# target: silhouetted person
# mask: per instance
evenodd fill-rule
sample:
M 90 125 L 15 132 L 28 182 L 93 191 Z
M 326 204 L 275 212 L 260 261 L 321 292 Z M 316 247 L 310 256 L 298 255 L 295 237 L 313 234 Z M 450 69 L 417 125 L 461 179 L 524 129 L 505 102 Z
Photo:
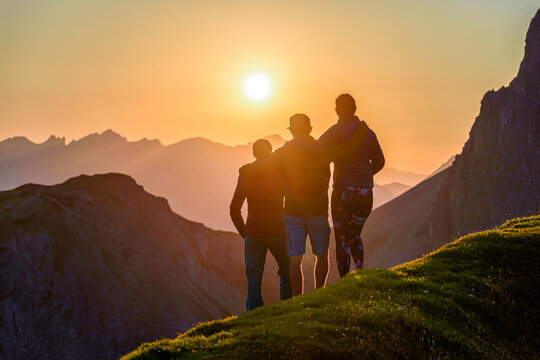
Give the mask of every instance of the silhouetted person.
M 278 265 L 278 274 L 280 278 L 280 299 L 284 300 L 292 297 L 292 293 L 289 274 L 289 263 L 285 245 L 283 210 L 283 193 L 278 176 L 269 163 L 269 157 L 272 152 L 272 146 L 266 139 L 260 139 L 253 144 L 253 154 L 257 161 L 240 168 L 238 182 L 230 207 L 231 218 L 238 232 L 244 239 L 245 262 L 247 281 L 247 298 L 246 307 L 248 311 L 264 305 L 261 293 L 262 279 L 267 250 L 273 255 Z M 245 224 L 241 214 L 241 208 L 247 197 L 248 213 Z
M 284 146 L 273 153 L 272 158 L 277 161 L 277 169 L 282 175 L 285 194 L 285 228 L 287 240 L 287 252 L 289 256 L 292 291 L 295 296 L 303 293 L 302 259 L 305 252 L 307 235 L 309 235 L 313 253 L 316 257 L 315 272 L 315 287 L 319 288 L 324 286 L 328 272 L 328 252 L 330 229 L 328 222 L 328 190 L 330 175 L 330 160 L 323 156 L 314 157 L 299 149 L 291 146 Z M 303 114 L 296 114 L 291 117 L 289 130 L 294 138 L 314 144 L 315 140 L 310 134 L 312 129 L 309 117 Z
M 331 127 L 313 144 L 302 141 L 297 141 L 293 144 L 314 156 L 326 156 L 330 153 L 334 160 L 333 187 L 331 207 L 336 243 L 336 256 L 338 268 L 341 277 L 345 276 L 350 268 L 350 259 L 352 255 L 356 269 L 362 269 L 364 264 L 364 250 L 361 235 L 361 231 L 373 207 L 373 176 L 383 168 L 385 161 L 383 153 L 375 134 L 364 121 L 359 120 L 355 114 L 356 110 L 356 102 L 350 94 L 341 94 L 335 101 L 335 110 L 339 118 L 337 123 Z M 335 149 L 341 149 L 340 153 L 335 153 Z

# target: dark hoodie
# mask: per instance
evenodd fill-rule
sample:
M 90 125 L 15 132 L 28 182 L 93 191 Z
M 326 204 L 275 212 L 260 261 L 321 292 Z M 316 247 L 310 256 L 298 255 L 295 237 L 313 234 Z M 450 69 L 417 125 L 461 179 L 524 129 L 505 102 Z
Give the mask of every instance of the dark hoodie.
M 278 176 L 274 168 L 269 164 L 269 160 L 258 160 L 240 168 L 237 186 L 230 205 L 230 215 L 233 222 L 238 231 L 241 236 L 259 237 L 268 236 L 277 236 L 284 233 L 283 210 L 283 193 Z M 247 197 L 248 210 L 247 220 L 245 224 L 241 214 L 241 209 Z
M 374 132 L 368 127 L 364 121 L 360 121 L 356 115 L 346 119 L 340 119 L 322 135 L 317 142 L 319 147 L 331 151 L 341 144 L 346 143 L 355 133 L 357 129 L 365 128 L 367 131 L 363 143 L 351 153 L 338 156 L 334 159 L 334 164 L 333 187 L 345 187 L 372 188 L 374 185 L 373 176 L 383 168 L 385 163 L 385 159 L 381 148 Z

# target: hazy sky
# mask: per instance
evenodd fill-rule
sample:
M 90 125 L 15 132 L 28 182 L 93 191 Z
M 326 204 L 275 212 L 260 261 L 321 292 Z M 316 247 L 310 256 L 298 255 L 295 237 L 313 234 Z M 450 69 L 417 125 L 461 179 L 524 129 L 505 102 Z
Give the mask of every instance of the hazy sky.
M 57 0 L 0 0 L 0 139 L 23 134 L 34 141 L 43 141 L 52 134 L 72 139 L 111 128 L 130 139 L 157 138 L 166 144 L 190 137 L 201 136 L 228 144 L 244 143 L 276 132 L 286 137 L 288 117 L 298 111 L 310 115 L 316 137 L 336 121 L 333 102 L 338 93 L 349 92 L 356 98 L 360 116 L 376 131 L 390 167 L 428 173 L 452 155 L 461 151 L 485 92 L 508 84 L 515 75 L 523 55 L 524 37 L 530 21 L 540 6 L 540 0 L 482 0 L 289 1 Z M 267 73 L 273 87 L 270 97 L 260 102 L 250 101 L 243 92 L 243 81 L 253 72 Z

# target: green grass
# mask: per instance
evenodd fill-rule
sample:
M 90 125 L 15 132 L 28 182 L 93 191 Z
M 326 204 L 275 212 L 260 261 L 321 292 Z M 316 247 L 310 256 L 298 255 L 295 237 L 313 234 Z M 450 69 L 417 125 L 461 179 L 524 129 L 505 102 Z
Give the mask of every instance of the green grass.
M 144 344 L 121 359 L 321 359 L 462 359 L 527 359 L 540 357 L 539 287 L 540 283 L 540 216 L 510 220 L 497 229 L 471 234 L 451 243 L 423 258 L 387 270 L 377 269 L 358 271 L 327 287 L 281 303 L 267 305 L 254 311 L 226 319 L 203 323 L 174 339 L 166 339 Z

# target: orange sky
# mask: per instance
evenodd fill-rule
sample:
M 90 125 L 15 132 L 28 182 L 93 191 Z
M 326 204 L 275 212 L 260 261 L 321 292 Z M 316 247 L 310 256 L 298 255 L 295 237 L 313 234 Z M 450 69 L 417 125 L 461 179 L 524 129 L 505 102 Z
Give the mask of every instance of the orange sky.
M 427 173 L 461 150 L 485 92 L 507 84 L 516 74 L 523 52 L 525 31 L 539 5 L 537 0 L 505 1 L 418 1 L 283 1 L 261 2 L 245 1 L 101 0 L 0 1 L 0 138 L 22 135 L 41 142 L 52 134 L 72 139 L 111 128 L 132 140 L 156 137 L 166 144 L 190 137 L 201 136 L 228 144 L 244 143 L 276 132 L 286 137 L 288 117 L 298 111 L 310 115 L 317 136 L 334 122 L 333 101 L 340 92 L 349 92 L 357 99 L 358 113 L 376 132 L 387 157 L 387 164 L 401 169 Z M 242 91 L 243 80 L 253 72 L 267 73 L 274 87 L 269 98 L 260 102 L 250 101 Z

